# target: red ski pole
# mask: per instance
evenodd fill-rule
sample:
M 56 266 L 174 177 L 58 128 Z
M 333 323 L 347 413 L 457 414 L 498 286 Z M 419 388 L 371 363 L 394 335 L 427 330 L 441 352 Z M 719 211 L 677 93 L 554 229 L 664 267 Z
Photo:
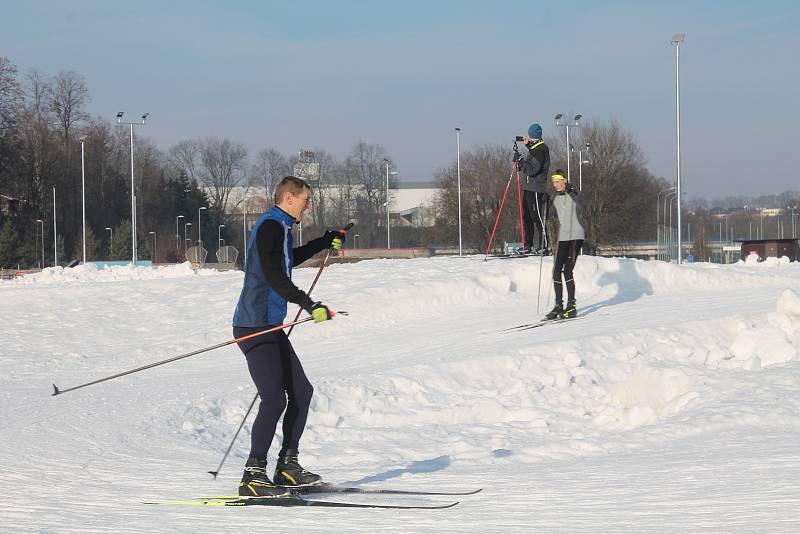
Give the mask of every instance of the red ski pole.
M 489 251 L 491 248 L 499 221 L 500 217 L 502 213 L 509 189 L 511 181 L 514 175 L 514 170 L 516 166 L 516 161 L 512 167 L 512 171 L 506 186 L 499 210 L 496 219 L 485 254 L 485 260 L 489 259 L 488 258 Z
M 170 358 L 134 369 L 113 375 L 100 379 L 76 386 L 61 390 L 53 383 L 54 391 L 53 396 L 59 395 L 64 393 L 110 380 L 162 365 L 219 348 L 235 343 L 280 330 L 313 320 L 312 316 L 303 319 L 280 325 L 263 331 L 257 332 L 238 338 L 233 339 L 208 347 Z M 347 312 L 337 312 L 345 316 Z M 332 311 L 331 316 L 336 315 Z

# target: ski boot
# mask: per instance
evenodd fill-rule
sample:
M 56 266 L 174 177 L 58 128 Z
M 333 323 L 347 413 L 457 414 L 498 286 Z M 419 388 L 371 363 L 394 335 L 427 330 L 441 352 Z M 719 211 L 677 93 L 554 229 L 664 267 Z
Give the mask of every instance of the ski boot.
M 319 475 L 305 470 L 298 462 L 298 449 L 281 449 L 273 478 L 276 484 L 283 486 L 305 486 L 319 484 L 323 478 Z
M 560 316 L 564 319 L 569 319 L 577 317 L 576 303 L 574 299 L 568 302 L 566 307 Z
M 260 459 L 251 457 L 247 461 L 245 467 L 243 476 L 239 486 L 239 495 L 242 497 L 288 497 L 292 494 L 289 489 L 281 487 L 271 482 L 266 473 L 266 459 Z
M 562 304 L 558 303 L 551 311 L 546 314 L 545 320 L 552 320 L 559 319 L 563 316 L 564 310 Z

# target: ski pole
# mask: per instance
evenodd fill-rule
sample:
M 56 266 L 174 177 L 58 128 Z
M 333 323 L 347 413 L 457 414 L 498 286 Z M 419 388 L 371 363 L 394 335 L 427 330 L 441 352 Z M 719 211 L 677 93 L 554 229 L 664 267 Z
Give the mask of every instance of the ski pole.
M 516 168 L 516 162 L 514 162 L 512 166 L 512 171 L 506 186 L 499 210 L 497 215 L 487 248 L 485 254 L 485 262 L 488 258 L 489 250 L 491 249 L 493 242 L 495 234 L 503 209 L 508 193 L 511 182 L 514 175 L 514 171 Z
M 216 471 L 207 471 L 216 479 L 233 446 L 251 411 L 260 394 L 256 393 L 248 408 L 223 457 Z M 331 247 L 327 252 L 323 261 L 319 268 L 307 294 L 311 294 L 325 267 L 333 250 Z M 353 227 L 354 223 L 350 222 L 340 231 L 345 234 Z M 294 319 L 297 321 L 303 309 L 299 309 Z M 295 325 L 292 325 L 287 333 L 287 337 L 290 335 Z
M 59 395 L 64 393 L 103 382 L 165 364 L 219 348 L 235 343 L 262 335 L 280 330 L 313 320 L 312 316 L 300 320 L 284 324 L 262 331 L 238 338 L 226 341 L 215 345 L 190 352 L 137 368 L 66 389 L 60 389 L 53 383 L 54 391 L 53 396 Z M 347 312 L 337 312 L 345 315 Z M 332 317 L 335 314 L 331 313 Z

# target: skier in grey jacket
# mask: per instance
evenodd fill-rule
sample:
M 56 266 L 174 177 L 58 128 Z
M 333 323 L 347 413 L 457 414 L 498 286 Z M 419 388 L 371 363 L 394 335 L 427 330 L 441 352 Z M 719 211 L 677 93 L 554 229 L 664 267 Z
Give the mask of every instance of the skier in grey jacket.
M 577 316 L 575 296 L 575 284 L 573 276 L 573 269 L 586 237 L 585 225 L 583 224 L 582 205 L 579 195 L 566 180 L 562 170 L 558 169 L 551 177 L 552 183 L 556 193 L 549 205 L 549 212 L 551 220 L 557 224 L 557 244 L 554 248 L 553 280 L 555 292 L 555 307 L 546 315 L 545 319 L 569 319 Z M 567 306 L 563 307 L 563 285 L 567 286 Z

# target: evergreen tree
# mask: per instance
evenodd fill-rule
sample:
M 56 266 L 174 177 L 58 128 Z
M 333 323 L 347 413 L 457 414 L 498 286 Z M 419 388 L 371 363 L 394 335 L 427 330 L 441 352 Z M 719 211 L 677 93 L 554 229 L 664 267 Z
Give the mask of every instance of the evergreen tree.
M 18 235 L 13 223 L 9 221 L 5 223 L 0 231 L 0 266 L 7 268 L 16 268 L 21 259 L 18 249 Z

